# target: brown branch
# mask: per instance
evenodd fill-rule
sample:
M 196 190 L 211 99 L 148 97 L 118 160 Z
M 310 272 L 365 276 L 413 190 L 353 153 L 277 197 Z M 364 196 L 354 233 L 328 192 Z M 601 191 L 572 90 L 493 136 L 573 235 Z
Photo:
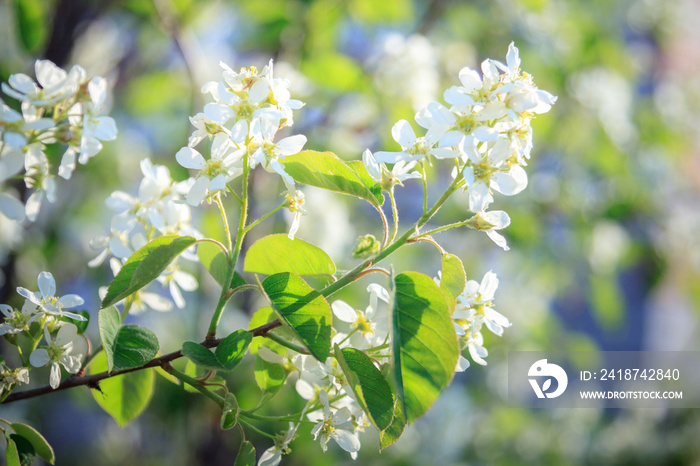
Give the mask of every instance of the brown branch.
M 35 397 L 71 388 L 85 385 L 90 388 L 99 390 L 99 381 L 128 373 L 156 367 L 160 367 L 182 357 L 183 357 L 182 350 L 178 350 L 154 359 L 142 366 L 110 372 L 104 372 L 87 376 L 77 377 L 76 376 L 65 379 L 55 390 L 50 386 L 45 386 L 10 394 L 1 404 L 5 404 L 17 401 Z M 248 331 L 255 337 L 260 336 L 265 337 L 269 331 L 283 324 L 277 318 L 276 320 L 256 328 Z M 205 347 L 212 348 L 218 346 L 222 339 L 206 340 L 200 343 Z

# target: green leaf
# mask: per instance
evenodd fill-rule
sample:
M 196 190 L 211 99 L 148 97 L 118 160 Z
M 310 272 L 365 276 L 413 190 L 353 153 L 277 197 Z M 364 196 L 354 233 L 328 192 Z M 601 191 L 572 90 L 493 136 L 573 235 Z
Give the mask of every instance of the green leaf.
M 452 380 L 459 353 L 458 342 L 444 294 L 430 277 L 416 272 L 398 274 L 394 280 L 392 321 L 393 329 L 393 357 L 397 392 L 404 405 L 407 420 L 409 424 L 424 414 Z
M 14 431 L 29 441 L 37 455 L 38 455 L 49 463 L 53 464 L 55 460 L 54 450 L 43 436 L 35 429 L 27 424 L 19 423 L 12 423 L 11 426 Z
M 44 45 L 49 33 L 48 26 L 51 23 L 48 16 L 49 11 L 49 3 L 44 0 L 15 0 L 15 10 L 17 25 L 20 41 L 25 50 L 32 54 L 39 52 Z
M 178 255 L 195 243 L 196 239 L 190 236 L 162 236 L 153 240 L 134 253 L 124 264 L 109 286 L 107 294 L 100 307 L 104 308 L 117 303 L 145 286 L 157 278 Z
M 396 442 L 400 438 L 404 431 L 406 426 L 406 419 L 402 407 L 401 399 L 396 398 L 395 403 L 393 417 L 390 425 L 380 433 L 380 451 L 386 448 Z
M 272 307 L 267 306 L 257 310 L 253 315 L 247 329 L 252 330 L 266 324 L 271 322 L 277 318 L 277 315 Z M 253 338 L 253 339 L 249 347 L 251 354 L 256 354 L 261 346 L 266 346 L 272 350 L 281 354 L 284 354 L 286 350 L 283 346 L 271 340 L 261 337 Z
M 231 370 L 242 360 L 252 340 L 252 334 L 245 330 L 240 329 L 235 331 L 221 341 L 215 351 L 215 356 L 221 366 L 225 370 Z
M 208 348 L 200 344 L 188 341 L 183 344 L 182 349 L 183 356 L 185 356 L 198 366 L 209 369 L 218 370 L 222 368 L 220 363 L 214 353 Z
M 287 272 L 276 274 L 266 278 L 262 284 L 265 291 L 278 315 L 282 321 L 287 323 L 313 356 L 323 362 L 329 356 L 330 350 L 331 326 L 331 308 L 323 296 L 317 291 L 313 289 L 299 276 Z
M 254 365 L 254 374 L 256 382 L 260 389 L 265 393 L 275 394 L 283 385 L 287 377 L 287 374 L 282 365 L 267 362 L 258 355 Z
M 379 369 L 374 364 L 370 358 L 362 351 L 352 348 L 340 349 L 336 344 L 335 349 L 335 355 L 358 402 L 380 432 L 387 428 L 392 422 L 394 407 L 394 398 L 390 386 Z
M 285 272 L 290 272 L 300 276 L 317 275 L 333 275 L 336 270 L 334 262 L 322 249 L 299 239 L 290 240 L 286 234 L 277 234 L 264 237 L 258 240 L 249 248 L 244 261 L 244 271 L 247 272 L 268 275 Z
M 154 381 L 154 374 L 151 369 L 132 372 L 102 380 L 99 384 L 101 392 L 94 389 L 90 391 L 98 404 L 122 427 L 138 417 L 147 406 L 153 393 Z M 90 373 L 95 374 L 107 370 L 107 359 L 102 352 L 93 361 L 90 366 Z
M 447 297 L 450 304 L 450 312 L 454 311 L 457 298 L 465 289 L 467 279 L 465 270 L 461 260 L 456 256 L 448 253 L 442 254 L 442 267 L 440 284 L 440 288 Z
M 239 408 L 237 400 L 233 394 L 227 393 L 225 397 L 224 402 L 222 414 L 220 422 L 220 426 L 222 430 L 227 430 L 233 428 L 237 422 L 239 412 Z
M 118 331 L 121 326 L 121 318 L 118 310 L 114 307 L 108 307 L 100 310 L 98 317 L 98 325 L 101 342 L 106 355 L 107 360 L 110 371 L 113 370 L 114 364 L 114 345 Z
M 384 205 L 385 199 L 382 190 L 381 184 L 379 183 L 370 176 L 362 160 L 354 160 L 347 162 L 347 165 L 358 174 L 360 178 L 379 202 L 379 205 Z
M 197 249 L 197 254 L 200 261 L 205 268 L 220 285 L 223 286 L 227 279 L 230 270 L 229 263 L 220 247 L 210 242 L 205 241 L 198 244 Z
M 365 184 L 360 176 L 344 162 L 331 152 L 320 152 L 308 150 L 292 156 L 288 156 L 284 162 L 285 170 L 298 182 L 312 186 L 362 198 L 376 206 L 382 205 L 379 201 Z
M 36 455 L 33 447 L 31 443 L 25 438 L 17 434 L 11 434 L 10 437 L 15 444 L 18 454 L 20 466 L 31 466 L 34 461 Z
M 124 325 L 119 328 L 113 343 L 110 347 L 103 344 L 103 347 L 108 356 L 111 352 L 112 365 L 109 370 L 110 372 L 142 366 L 153 359 L 158 352 L 159 348 L 159 344 L 156 335 L 150 330 L 134 325 Z
M 234 466 L 255 466 L 256 452 L 254 447 L 250 441 L 244 441 L 241 446 L 239 450 L 235 461 Z
M 6 458 L 6 466 L 22 466 L 20 460 L 20 456 L 17 447 L 15 443 L 11 438 L 7 438 L 7 446 L 5 458 Z

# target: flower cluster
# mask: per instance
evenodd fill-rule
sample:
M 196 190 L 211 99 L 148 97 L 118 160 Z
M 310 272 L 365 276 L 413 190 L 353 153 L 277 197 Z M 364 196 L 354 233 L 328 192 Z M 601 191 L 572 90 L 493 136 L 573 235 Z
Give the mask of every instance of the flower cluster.
M 523 168 L 530 157 L 532 146 L 532 129 L 530 124 L 535 115 L 549 111 L 556 100 L 555 96 L 535 86 L 531 75 L 521 71 L 518 49 L 511 43 L 507 53 L 506 64 L 488 58 L 481 65 L 482 76 L 476 71 L 466 67 L 459 72 L 460 85 L 445 90 L 444 98 L 450 108 L 434 101 L 416 113 L 415 122 L 426 130 L 425 136 L 418 137 L 408 120 L 401 120 L 392 127 L 392 136 L 401 147 L 401 152 L 378 151 L 373 156 L 375 163 L 424 163 L 433 159 L 455 159 L 469 197 L 469 210 L 478 215 L 478 229 L 487 231 L 496 244 L 507 249 L 505 239 L 495 231 L 506 227 L 510 222 L 508 215 L 500 210 L 497 215 L 488 215 L 487 209 L 494 200 L 493 191 L 506 195 L 515 195 L 527 187 L 527 174 Z
M 370 423 L 356 399 L 336 358 L 331 355 L 322 363 L 309 354 L 303 354 L 287 349 L 284 355 L 275 351 L 285 351 L 285 347 L 272 349 L 263 346 L 258 352 L 258 356 L 270 363 L 282 365 L 289 373 L 299 373 L 295 385 L 298 394 L 308 402 L 304 411 L 308 420 L 316 423 L 311 432 L 325 452 L 328 442 L 332 439 L 355 459 L 360 448 L 359 435 Z M 388 323 L 389 317 L 389 292 L 379 284 L 370 284 L 367 289 L 370 301 L 364 311 L 357 310 L 340 300 L 333 301 L 332 308 L 335 319 L 333 343 L 342 348 L 350 347 L 364 350 L 375 359 L 388 358 L 391 339 Z M 289 452 L 288 446 L 298 425 L 291 424 L 287 435 L 280 435 L 280 441 L 264 453 L 258 465 L 274 466 L 279 463 L 281 455 Z
M 293 124 L 293 110 L 301 108 L 304 103 L 290 98 L 289 81 L 273 77 L 273 60 L 261 70 L 254 67 L 244 68 L 237 72 L 221 62 L 224 71 L 222 81 L 206 83 L 202 88 L 202 93 L 210 95 L 213 101 L 205 105 L 202 112 L 189 119 L 195 128 L 189 139 L 188 145 L 177 152 L 176 159 L 180 165 L 196 172 L 191 179 L 186 199 L 191 206 L 197 206 L 204 200 L 227 190 L 228 183 L 248 170 L 260 165 L 269 172 L 280 174 L 288 192 L 290 211 L 303 214 L 303 210 L 293 209 L 300 204 L 292 200 L 303 198 L 296 189 L 294 180 L 285 170 L 282 163 L 286 157 L 300 152 L 308 139 L 303 135 L 295 135 L 282 138 L 275 142 L 278 131 Z M 207 138 L 211 140 L 209 157 L 205 157 L 196 147 Z M 296 215 L 292 230 L 297 231 L 299 215 Z M 290 237 L 294 237 L 294 232 L 290 232 Z
M 459 336 L 462 350 L 467 349 L 473 361 L 481 365 L 487 364 L 484 359 L 489 354 L 483 345 L 484 341 L 481 331 L 483 324 L 493 333 L 499 336 L 503 335 L 503 330 L 511 325 L 508 319 L 492 308 L 495 291 L 498 286 L 498 278 L 494 272 L 490 271 L 484 275 L 481 283 L 470 279 L 467 283 L 465 289 L 458 298 L 458 303 L 452 316 L 453 322 L 457 335 Z M 457 367 L 457 371 L 465 371 L 469 366 L 469 361 L 461 355 Z
M 87 321 L 84 316 L 67 310 L 81 305 L 85 302 L 80 296 L 73 294 L 58 296 L 56 292 L 56 283 L 51 273 L 42 271 L 37 278 L 39 291 L 33 292 L 18 286 L 17 291 L 25 300 L 21 310 L 5 304 L 0 305 L 0 310 L 4 317 L 4 321 L 0 326 L 0 335 L 13 336 L 22 333 L 32 341 L 32 350 L 27 361 L 22 358 L 22 367 L 12 369 L 0 361 L 0 396 L 11 391 L 17 383 L 29 383 L 29 367 L 41 367 L 50 364 L 50 384 L 54 389 L 59 386 L 61 378 L 61 364 L 71 375 L 76 373 L 81 369 L 83 355 L 78 349 L 77 340 L 79 341 L 77 326 L 66 320 Z M 45 345 L 39 346 L 43 336 Z
M 19 101 L 21 112 L 14 109 L 0 99 L 0 213 L 14 221 L 35 220 L 44 199 L 55 202 L 55 175 L 45 152 L 47 145 L 62 143 L 66 147 L 56 174 L 65 179 L 70 179 L 77 163 L 85 164 L 103 148 L 102 141 L 115 140 L 117 132 L 113 118 L 102 115 L 107 97 L 107 81 L 101 77 L 88 78 L 84 69 L 76 65 L 67 72 L 48 60 L 38 60 L 35 64 L 36 82 L 26 74 L 12 74 L 7 83 L 2 83 L 2 90 L 6 95 Z M 23 204 L 14 191 L 4 186 L 9 180 L 24 171 L 25 186 L 33 191 Z
M 93 239 L 91 246 L 102 251 L 87 265 L 94 267 L 101 265 L 111 254 L 110 265 L 115 276 L 125 261 L 137 250 L 158 236 L 165 235 L 193 236 L 198 238 L 202 236 L 191 224 L 192 217 L 190 207 L 184 203 L 184 197 L 189 187 L 189 182 L 177 182 L 172 180 L 168 167 L 153 164 L 149 159 L 143 159 L 140 165 L 143 176 L 136 196 L 122 191 L 114 191 L 106 201 L 107 207 L 114 212 L 110 225 L 110 234 Z M 181 291 L 195 291 L 199 285 L 193 275 L 181 270 L 180 260 L 197 260 L 196 254 L 188 250 L 171 263 L 158 279 L 161 284 L 167 285 L 174 302 L 178 308 L 183 308 L 186 304 Z M 172 309 L 172 302 L 159 294 L 141 290 L 132 300 L 130 312 L 137 313 L 148 308 L 161 311 L 168 311 Z

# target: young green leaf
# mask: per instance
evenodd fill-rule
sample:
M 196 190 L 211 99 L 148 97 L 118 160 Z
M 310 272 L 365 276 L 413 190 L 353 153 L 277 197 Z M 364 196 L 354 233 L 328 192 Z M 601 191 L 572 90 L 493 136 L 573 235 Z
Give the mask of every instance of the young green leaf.
M 233 394 L 227 393 L 225 397 L 224 402 L 222 414 L 220 421 L 220 426 L 222 430 L 227 430 L 233 428 L 237 422 L 239 412 L 239 408 L 237 400 Z
M 390 425 L 393 417 L 394 405 L 394 398 L 391 388 L 381 372 L 364 352 L 353 348 L 340 349 L 336 344 L 334 352 L 337 360 L 341 367 L 358 402 L 378 430 L 382 431 Z
M 450 312 L 453 312 L 456 304 L 457 297 L 463 292 L 466 285 L 466 274 L 461 260 L 456 256 L 445 252 L 442 257 L 442 267 L 440 284 L 440 288 L 449 300 Z
M 230 269 L 229 262 L 220 247 L 210 242 L 200 242 L 197 247 L 197 254 L 201 263 L 205 268 L 220 285 L 223 286 L 228 277 Z
M 32 427 L 26 424 L 20 423 L 12 423 L 11 427 L 15 432 L 29 441 L 37 455 L 38 455 L 49 463 L 53 464 L 55 460 L 54 450 L 42 435 Z
M 407 272 L 396 276 L 394 281 L 392 322 L 393 328 L 393 358 L 397 392 L 404 405 L 407 420 L 409 424 L 424 414 L 452 380 L 459 353 L 458 342 L 444 294 L 430 277 L 416 272 Z
M 241 446 L 239 450 L 235 461 L 234 466 L 255 466 L 256 454 L 255 449 L 251 442 L 247 441 L 244 441 Z
M 325 361 L 330 352 L 331 324 L 331 308 L 323 296 L 317 291 L 313 289 L 299 276 L 287 272 L 273 275 L 266 278 L 262 283 L 264 290 L 281 320 L 289 325 L 296 335 L 319 361 Z
M 114 365 L 111 371 L 116 371 L 140 366 L 152 360 L 158 352 L 159 348 L 159 343 L 155 334 L 150 330 L 134 325 L 123 325 L 118 332 L 112 349 Z M 109 350 L 105 346 L 105 352 Z
M 102 380 L 99 384 L 100 391 L 93 389 L 92 394 L 98 404 L 122 427 L 138 417 L 147 406 L 153 393 L 154 383 L 154 374 L 152 370 L 148 369 L 117 376 Z M 107 359 L 102 352 L 93 361 L 90 366 L 90 373 L 95 374 L 107 370 Z
M 307 150 L 292 156 L 287 157 L 283 163 L 286 171 L 298 182 L 312 186 L 362 198 L 376 206 L 382 205 L 379 201 L 365 184 L 360 176 L 344 162 L 331 152 L 320 152 Z
M 252 334 L 246 330 L 240 329 L 235 331 L 221 341 L 215 351 L 215 356 L 223 370 L 231 370 L 241 361 L 247 350 L 252 340 Z
M 254 365 L 254 374 L 256 382 L 260 389 L 265 393 L 275 394 L 283 385 L 287 377 L 287 374 L 282 365 L 267 362 L 258 355 Z
M 124 264 L 119 272 L 109 286 L 107 294 L 104 299 L 101 306 L 103 308 L 110 306 L 129 296 L 157 278 L 177 256 L 196 242 L 196 238 L 189 236 L 162 236 L 153 240 L 134 253 Z
M 221 365 L 214 353 L 209 349 L 200 344 L 188 341 L 183 344 L 182 351 L 183 355 L 185 356 L 198 366 L 208 369 L 217 370 L 223 369 Z
M 319 275 L 333 275 L 336 270 L 334 262 L 322 249 L 299 239 L 290 240 L 286 234 L 276 234 L 264 237 L 255 242 L 248 250 L 244 263 L 244 271 L 268 275 L 285 272 L 290 272 L 300 276 Z

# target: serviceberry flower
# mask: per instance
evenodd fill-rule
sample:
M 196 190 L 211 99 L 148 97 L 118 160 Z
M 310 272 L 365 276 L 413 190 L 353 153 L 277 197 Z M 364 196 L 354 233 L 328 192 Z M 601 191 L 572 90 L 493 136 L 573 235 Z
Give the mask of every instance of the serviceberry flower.
M 5 304 L 0 305 L 0 311 L 4 315 L 5 321 L 0 326 L 0 335 L 10 334 L 14 334 L 29 330 L 29 325 L 33 322 L 41 318 L 43 314 L 37 305 L 29 300 L 26 300 L 21 310 L 14 309 L 10 306 Z
M 400 161 L 396 162 L 390 171 L 384 163 L 379 164 L 371 151 L 365 150 L 362 157 L 363 163 L 368 173 L 372 179 L 381 185 L 384 190 L 389 190 L 396 184 L 403 186 L 403 181 L 423 177 L 418 171 L 409 172 L 418 164 L 414 161 L 408 162 Z
M 48 346 L 35 349 L 30 355 L 30 364 L 35 367 L 42 367 L 51 363 L 50 380 L 50 386 L 54 389 L 58 388 L 61 378 L 61 373 L 59 363 L 71 374 L 75 374 L 80 370 L 82 354 L 72 354 L 77 337 L 77 328 L 73 323 L 62 322 L 55 339 L 52 339 L 47 327 L 44 327 L 45 340 Z
M 32 292 L 25 288 L 21 287 L 17 287 L 17 292 L 48 314 L 56 316 L 63 316 L 82 321 L 88 320 L 81 315 L 63 310 L 68 309 L 84 304 L 84 299 L 75 294 L 70 294 L 59 297 L 56 296 L 56 284 L 53 275 L 48 272 L 41 272 L 38 277 L 38 281 L 39 292 Z
M 289 239 L 294 239 L 300 224 L 301 216 L 307 214 L 307 212 L 303 207 L 305 200 L 303 192 L 296 190 L 293 197 L 288 193 L 286 197 L 288 210 L 294 215 L 288 235 Z
M 296 438 L 296 432 L 298 425 L 290 422 L 287 432 L 277 436 L 275 440 L 275 445 L 267 449 L 261 456 L 256 466 L 276 466 L 280 463 L 282 455 L 286 455 L 292 452 L 288 444 Z
M 318 423 L 310 430 L 315 440 L 319 440 L 321 447 L 324 452 L 327 450 L 327 444 L 330 439 L 335 440 L 338 445 L 346 451 L 350 453 L 352 458 L 356 459 L 357 453 L 360 449 L 361 445 L 353 423 L 353 415 L 347 407 L 332 411 L 329 402 L 328 393 L 324 390 L 319 391 L 319 398 L 322 405 L 322 411 L 317 411 L 307 414 L 308 419 Z
M 439 159 L 452 158 L 458 157 L 458 152 L 452 149 L 444 147 L 435 147 L 445 132 L 445 127 L 435 126 L 429 129 L 424 137 L 417 137 L 409 122 L 405 120 L 399 120 L 392 128 L 392 137 L 402 147 L 402 152 L 395 152 L 379 151 L 374 154 L 375 160 L 380 163 L 396 163 L 400 161 L 407 162 L 418 162 L 431 155 Z
M 509 215 L 504 211 L 487 211 L 485 212 L 477 212 L 474 216 L 467 220 L 467 227 L 474 229 L 484 231 L 491 240 L 497 245 L 506 251 L 509 250 L 506 239 L 496 231 L 506 228 L 511 222 Z
M 228 182 L 243 173 L 241 159 L 246 149 L 236 147 L 229 137 L 223 133 L 219 133 L 214 136 L 211 149 L 211 158 L 207 160 L 196 150 L 188 146 L 180 149 L 175 156 L 179 164 L 188 169 L 199 170 L 193 182 L 187 195 L 187 203 L 192 206 L 197 206 L 207 197 L 225 189 Z

